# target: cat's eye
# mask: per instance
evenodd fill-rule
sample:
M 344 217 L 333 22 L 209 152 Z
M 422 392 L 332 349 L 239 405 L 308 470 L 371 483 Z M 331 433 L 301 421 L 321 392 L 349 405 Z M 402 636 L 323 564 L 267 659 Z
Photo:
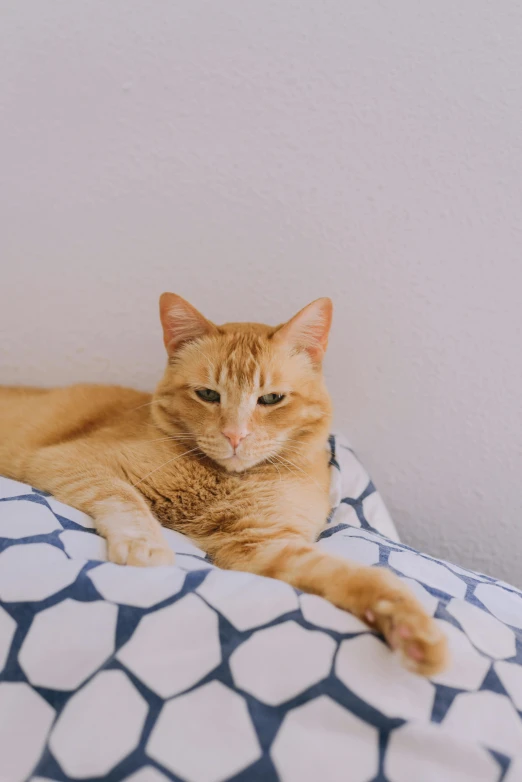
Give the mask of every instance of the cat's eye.
M 284 394 L 270 393 L 262 396 L 258 398 L 258 404 L 267 405 L 272 405 L 276 404 L 280 402 L 284 399 Z
M 205 388 L 200 389 L 196 389 L 195 393 L 196 393 L 198 397 L 204 401 L 214 403 L 218 403 L 220 400 L 220 394 L 216 391 L 211 389 Z

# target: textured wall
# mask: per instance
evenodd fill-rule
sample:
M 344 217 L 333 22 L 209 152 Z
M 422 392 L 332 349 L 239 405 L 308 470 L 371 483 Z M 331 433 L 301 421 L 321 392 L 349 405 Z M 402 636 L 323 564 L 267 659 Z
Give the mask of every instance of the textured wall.
M 116 381 L 151 388 L 162 369 L 163 353 L 156 313 L 158 293 L 167 288 L 183 294 L 216 320 L 251 318 L 277 322 L 317 295 L 332 294 L 337 310 L 328 368 L 339 426 L 348 432 L 376 478 L 407 543 L 522 583 L 522 362 L 520 349 L 522 285 L 522 5 L 508 0 L 361 2 L 301 0 L 154 2 L 88 0 L 3 0 L 0 30 L 0 192 L 2 285 L 0 289 L 1 381 L 52 384 L 83 380 Z

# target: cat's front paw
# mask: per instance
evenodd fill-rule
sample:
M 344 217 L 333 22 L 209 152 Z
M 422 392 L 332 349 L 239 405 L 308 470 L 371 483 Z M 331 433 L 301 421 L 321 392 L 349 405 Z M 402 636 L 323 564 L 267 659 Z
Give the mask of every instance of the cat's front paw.
M 383 635 L 390 647 L 398 652 L 406 668 L 416 673 L 426 676 L 433 676 L 447 666 L 448 660 L 447 640 L 433 618 L 429 616 L 410 590 L 393 574 L 382 569 L 364 569 L 363 583 L 360 584 L 358 614 L 360 618 Z
M 447 665 L 448 657 L 446 638 L 432 618 L 426 614 L 422 607 L 411 598 L 399 599 L 381 599 L 365 612 L 364 619 L 369 625 L 377 628 L 384 636 L 391 648 L 399 653 L 405 667 L 413 672 L 426 676 L 435 675 Z
M 163 540 L 161 541 L 154 537 L 142 536 L 144 537 L 135 537 L 115 536 L 108 539 L 108 556 L 109 560 L 117 564 L 143 567 L 154 566 L 162 566 L 173 565 L 175 556 L 174 553 Z

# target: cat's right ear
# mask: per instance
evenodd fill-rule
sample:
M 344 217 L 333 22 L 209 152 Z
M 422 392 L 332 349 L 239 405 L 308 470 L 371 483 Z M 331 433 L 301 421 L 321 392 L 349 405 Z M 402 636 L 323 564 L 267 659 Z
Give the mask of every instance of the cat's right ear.
M 163 329 L 164 343 L 169 355 L 174 354 L 183 344 L 209 334 L 215 333 L 217 329 L 213 323 L 209 321 L 188 302 L 176 294 L 166 292 L 161 295 L 159 304 L 160 308 L 160 317 Z
M 329 298 L 325 297 L 316 300 L 305 307 L 289 321 L 277 329 L 274 335 L 274 341 L 285 343 L 297 351 L 306 351 L 314 363 L 320 364 L 327 348 L 329 331 L 331 326 L 333 306 Z

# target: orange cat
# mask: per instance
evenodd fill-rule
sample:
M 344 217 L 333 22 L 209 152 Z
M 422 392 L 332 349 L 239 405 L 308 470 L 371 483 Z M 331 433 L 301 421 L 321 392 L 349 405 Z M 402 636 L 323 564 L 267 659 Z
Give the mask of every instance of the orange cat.
M 327 297 L 313 302 L 280 328 L 242 322 L 215 326 L 178 295 L 164 293 L 159 303 L 168 359 L 167 369 L 154 395 L 114 386 L 80 385 L 62 389 L 0 388 L 0 474 L 27 482 L 92 515 L 98 531 L 107 539 L 109 558 L 116 563 L 135 565 L 168 565 L 174 558 L 162 535 L 161 524 L 186 534 L 208 552 L 219 567 L 245 570 L 286 581 L 301 590 L 318 594 L 377 628 L 402 655 L 407 667 L 425 675 L 437 672 L 446 660 L 446 642 L 436 625 L 400 580 L 389 571 L 352 564 L 322 552 L 313 545 L 327 517 L 329 474 L 326 444 L 331 422 L 331 404 L 320 369 L 332 317 L 332 303 Z

